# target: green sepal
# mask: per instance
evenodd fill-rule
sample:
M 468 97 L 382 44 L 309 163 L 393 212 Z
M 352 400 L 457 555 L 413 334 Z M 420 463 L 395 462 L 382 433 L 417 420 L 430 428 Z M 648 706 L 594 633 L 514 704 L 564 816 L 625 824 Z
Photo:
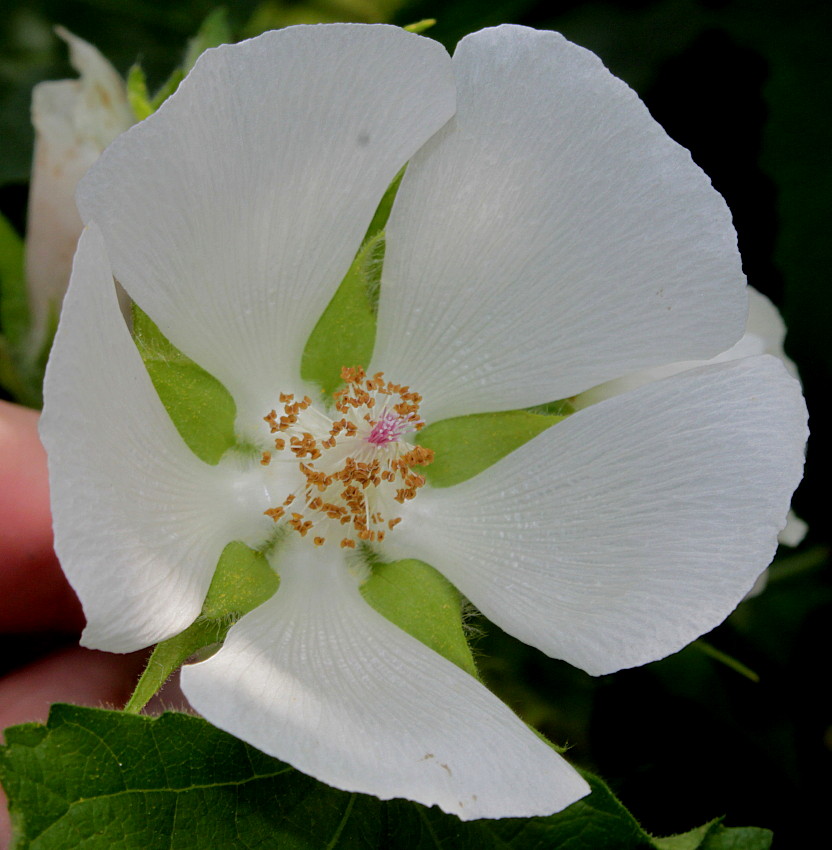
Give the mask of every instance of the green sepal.
M 369 366 L 375 342 L 377 309 L 385 250 L 385 237 L 384 230 L 405 170 L 404 166 L 390 184 L 382 197 L 366 232 L 363 243 L 346 275 L 312 331 L 304 349 L 301 362 L 301 377 L 319 386 L 325 395 L 330 396 L 342 384 L 341 371 L 342 367 Z
M 154 96 L 150 96 L 144 71 L 138 63 L 134 64 L 128 72 L 126 83 L 128 101 L 137 121 L 142 121 L 158 109 L 167 98 L 175 92 L 181 82 L 203 52 L 208 49 L 231 41 L 232 37 L 226 8 L 219 7 L 207 15 L 194 37 L 189 40 L 182 64 L 173 71 Z
M 226 8 L 220 7 L 211 11 L 203 21 L 195 36 L 189 40 L 183 60 L 180 66 L 174 69 L 153 97 L 149 99 L 143 73 L 141 73 L 141 80 L 136 82 L 138 95 L 137 102 L 140 110 L 137 110 L 130 95 L 130 79 L 133 75 L 137 66 L 132 69 L 128 78 L 128 97 L 139 121 L 156 111 L 177 89 L 179 85 L 203 52 L 208 49 L 231 41 L 232 37 Z
M 136 62 L 129 70 L 126 81 L 126 86 L 128 101 L 137 121 L 141 121 L 148 117 L 154 111 L 146 81 L 146 76 L 140 65 Z
M 223 641 L 230 625 L 226 622 L 199 618 L 180 634 L 159 643 L 152 652 L 133 692 L 124 708 L 124 712 L 137 714 L 162 687 L 174 671 L 199 650 Z
M 563 399 L 524 408 L 527 413 L 533 413 L 543 415 L 548 415 L 562 417 L 566 417 L 575 412 L 575 406 L 567 399 Z
M 205 618 L 235 620 L 264 602 L 276 592 L 279 585 L 279 578 L 262 553 L 247 546 L 243 542 L 235 541 L 228 544 L 223 551 L 203 606 L 201 616 Z
M 232 34 L 228 18 L 228 10 L 224 7 L 217 7 L 206 16 L 194 37 L 189 40 L 184 60 L 181 69 L 185 75 L 189 72 L 201 54 L 208 49 L 232 42 Z
M 427 425 L 415 437 L 415 443 L 433 450 L 435 460 L 429 465 L 419 469 L 432 487 L 445 487 L 458 484 L 476 475 L 558 422 L 564 420 L 565 415 L 532 413 L 526 409 L 501 412 L 474 414 L 446 419 Z
M 237 540 L 228 544 L 222 553 L 200 614 L 193 624 L 180 634 L 159 643 L 154 649 L 132 695 L 124 709 L 129 713 L 138 713 L 159 690 L 173 672 L 198 651 L 223 641 L 230 626 L 242 616 L 264 602 L 275 593 L 280 580 L 262 553 L 255 551 Z
M 560 813 L 542 817 L 463 821 L 440 810 L 398 799 L 388 801 L 330 788 L 193 716 L 171 712 L 155 718 L 67 705 L 53 705 L 46 724 L 27 724 L 6 729 L 6 745 L 0 748 L 0 777 L 8 795 L 16 850 L 113 850 L 164 850 L 274 848 L 345 850 L 436 850 L 441 847 L 456 850 L 580 850 L 769 850 L 771 832 L 754 828 L 727 829 L 717 822 L 669 839 L 652 839 L 599 778 L 584 772 L 592 793 Z
M 150 101 L 151 110 L 154 112 L 175 92 L 186 75 L 181 68 L 176 68 L 171 73 Z
M 195 455 L 208 464 L 216 465 L 224 453 L 236 443 L 234 425 L 236 414 L 236 405 L 231 395 L 219 381 L 173 346 L 145 313 L 133 304 L 133 336 L 148 373 L 161 400 L 182 438 Z
M 462 601 L 459 593 L 447 579 L 426 563 L 411 558 L 390 563 L 378 563 L 373 566 L 372 576 L 361 587 L 362 596 L 373 608 L 406 632 L 474 677 L 479 678 L 471 651 L 463 628 Z
M 432 18 L 426 18 L 410 24 L 403 27 L 403 29 L 411 33 L 420 34 L 426 31 L 436 25 L 437 20 Z
M 405 172 L 406 166 L 400 170 L 386 190 L 378 206 L 365 235 L 364 242 L 378 236 L 385 228 L 395 199 Z M 376 302 L 377 300 L 378 291 L 376 287 Z
M 301 378 L 318 384 L 326 395 L 331 395 L 341 383 L 341 369 L 345 366 L 366 366 L 370 361 L 375 341 L 376 321 L 375 308 L 384 254 L 384 233 L 379 233 L 362 246 L 344 279 L 312 331 L 303 352 L 301 364 Z

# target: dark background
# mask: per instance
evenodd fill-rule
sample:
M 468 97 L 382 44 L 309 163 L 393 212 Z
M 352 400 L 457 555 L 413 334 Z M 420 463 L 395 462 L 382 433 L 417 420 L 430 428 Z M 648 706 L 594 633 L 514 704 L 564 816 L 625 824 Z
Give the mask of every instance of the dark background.
M 786 348 L 800 368 L 810 408 L 812 433 L 806 477 L 794 504 L 811 529 L 798 550 L 782 549 L 765 593 L 745 604 L 706 640 L 757 672 L 761 681 L 753 682 L 694 646 L 648 667 L 593 679 L 520 644 L 484 623 L 476 643 L 486 677 L 507 701 L 556 740 L 572 743 L 572 759 L 601 773 L 648 830 L 658 834 L 676 833 L 723 814 L 728 825 L 760 825 L 775 829 L 775 848 L 817 846 L 831 792 L 832 712 L 828 693 L 832 596 L 827 560 L 830 540 L 826 483 L 830 478 L 829 417 L 825 403 L 832 381 L 832 350 L 830 278 L 832 183 L 832 79 L 829 64 L 832 5 L 824 2 L 751 2 L 747 0 L 642 0 L 595 2 L 427 0 L 396 6 L 395 0 L 302 3 L 226 3 L 237 36 L 304 20 L 392 20 L 400 25 L 433 16 L 439 23 L 428 33 L 451 49 L 465 33 L 503 21 L 555 29 L 599 54 L 611 70 L 633 86 L 668 133 L 690 150 L 732 207 L 748 280 L 781 307 L 790 330 Z M 71 76 L 62 44 L 50 34 L 57 22 L 96 44 L 122 73 L 140 58 L 152 87 L 160 85 L 180 56 L 185 42 L 215 3 L 197 0 L 171 5 L 163 0 L 4 0 L 0 29 L 0 210 L 23 231 L 32 136 L 27 117 L 32 84 L 41 79 Z M 6 638 L 4 668 L 21 663 L 48 644 Z

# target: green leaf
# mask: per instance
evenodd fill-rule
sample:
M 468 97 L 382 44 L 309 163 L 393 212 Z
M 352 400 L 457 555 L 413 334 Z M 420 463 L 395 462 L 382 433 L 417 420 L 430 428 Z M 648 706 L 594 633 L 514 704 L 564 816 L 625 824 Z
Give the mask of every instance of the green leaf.
M 201 612 L 196 621 L 182 633 L 160 643 L 154 648 L 146 667 L 124 711 L 136 713 L 142 709 L 175 670 L 199 650 L 223 641 L 231 625 L 243 615 L 264 602 L 276 592 L 280 581 L 262 553 L 251 549 L 241 542 L 235 541 L 227 545 L 221 555 Z
M 728 828 L 722 825 L 720 818 L 685 833 L 667 838 L 653 838 L 653 846 L 659 850 L 769 850 L 774 836 L 769 830 L 752 827 Z
M 139 64 L 134 64 L 130 69 L 127 76 L 126 86 L 128 101 L 138 122 L 148 117 L 154 111 L 147 86 L 145 73 Z
M 561 813 L 543 818 L 463 821 L 434 809 L 399 800 L 387 801 L 328 788 L 191 715 L 168 713 L 156 718 L 66 705 L 53 705 L 47 725 L 27 724 L 6 730 L 6 745 L 0 749 L 0 777 L 8 794 L 18 850 L 186 850 L 190 848 L 326 850 L 545 850 L 674 848 L 653 842 L 599 778 L 585 774 L 593 793 Z M 692 850 L 765 850 L 765 830 L 714 830 L 710 824 L 704 843 L 687 845 Z M 712 836 L 735 843 L 708 844 Z
M 473 676 L 479 676 L 464 632 L 462 618 L 462 602 L 458 591 L 435 569 L 418 560 L 407 559 L 389 563 L 374 564 L 371 578 L 362 585 L 361 591 L 366 601 L 376 610 L 400 628 Z
M 475 414 L 447 419 L 427 425 L 416 436 L 415 442 L 434 451 L 434 462 L 419 470 L 433 487 L 445 487 L 460 483 L 476 475 L 548 428 L 565 418 L 565 415 L 532 413 L 526 410 L 516 410 L 492 413 Z
M 301 365 L 302 379 L 318 384 L 326 395 L 331 395 L 341 383 L 341 369 L 345 366 L 365 366 L 370 362 L 375 340 L 376 318 L 375 308 L 384 254 L 384 234 L 379 233 L 364 244 L 358 253 L 350 269 L 313 330 L 304 349 Z
M 135 342 L 156 390 L 174 424 L 185 442 L 198 457 L 209 464 L 217 464 L 225 451 L 236 444 L 234 428 L 236 405 L 230 394 L 219 381 L 183 354 L 168 341 L 150 318 L 134 304 L 133 309 L 133 331 Z
M 0 328 L 13 350 L 19 351 L 28 333 L 30 321 L 24 269 L 25 254 L 23 241 L 8 221 L 0 214 Z

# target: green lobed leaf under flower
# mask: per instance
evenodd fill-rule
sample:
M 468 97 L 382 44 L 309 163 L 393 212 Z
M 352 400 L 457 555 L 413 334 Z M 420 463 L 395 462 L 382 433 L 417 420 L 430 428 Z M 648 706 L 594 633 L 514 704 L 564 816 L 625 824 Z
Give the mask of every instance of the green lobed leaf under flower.
M 398 800 L 383 802 L 375 798 L 331 789 L 195 717 L 171 712 L 155 718 L 56 704 L 46 724 L 26 724 L 6 730 L 6 745 L 0 748 L 0 777 L 9 797 L 16 850 L 112 850 L 185 850 L 208 847 L 229 850 L 278 847 L 296 850 L 437 850 L 518 850 L 614 848 L 620 850 L 769 850 L 772 833 L 756 828 L 727 829 L 717 821 L 673 838 L 656 839 L 647 834 L 601 780 L 585 773 L 593 793 L 559 814 L 544 817 L 463 822 L 434 808 Z

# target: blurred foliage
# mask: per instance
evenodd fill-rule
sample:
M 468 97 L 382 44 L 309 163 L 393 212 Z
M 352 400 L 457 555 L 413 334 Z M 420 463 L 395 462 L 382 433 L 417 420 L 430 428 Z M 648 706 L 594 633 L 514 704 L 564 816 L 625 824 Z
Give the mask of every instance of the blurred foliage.
M 752 824 L 775 829 L 775 847 L 815 846 L 832 788 L 832 705 L 825 687 L 832 619 L 832 584 L 827 566 L 830 540 L 826 486 L 831 470 L 826 393 L 832 379 L 832 299 L 830 295 L 832 176 L 832 75 L 828 74 L 832 5 L 824 0 L 607 0 L 603 3 L 574 0 L 411 0 L 316 0 L 304 3 L 240 1 L 228 4 L 229 25 L 237 38 L 268 28 L 311 20 L 393 20 L 402 24 L 433 16 L 439 23 L 427 33 L 452 49 L 462 35 L 503 21 L 555 29 L 597 53 L 644 98 L 654 115 L 708 173 L 733 210 L 748 280 L 783 309 L 790 329 L 787 348 L 803 375 L 812 421 L 807 475 L 795 505 L 810 526 L 808 541 L 794 553 L 785 551 L 772 569 L 769 588 L 743 604 L 727 623 L 706 638 L 713 647 L 752 668 L 761 678 L 756 684 L 695 646 L 653 665 L 597 679 L 544 656 L 475 618 L 470 623 L 484 676 L 505 699 L 554 740 L 572 744 L 571 755 L 579 763 L 601 773 L 649 830 L 661 834 L 725 814 L 729 825 Z M 0 209 L 20 231 L 25 220 L 25 184 L 32 150 L 28 114 L 31 85 L 42 79 L 70 76 L 64 49 L 50 30 L 58 22 L 94 43 L 125 73 L 139 59 L 154 92 L 182 57 L 188 39 L 216 4 L 202 0 L 5 0 L 0 26 Z
M 147 75 L 149 88 L 154 92 L 183 57 L 188 40 L 207 16 L 220 4 L 210 0 L 97 0 L 3 0 L 3 13 L 0 17 L 0 136 L 3 154 L 0 158 L 0 185 L 28 180 L 33 136 L 29 121 L 29 105 L 32 86 L 42 80 L 75 76 L 68 64 L 65 47 L 51 32 L 55 24 L 60 24 L 96 45 L 123 75 L 138 59 Z M 267 29 L 295 24 L 345 20 L 370 22 L 387 21 L 400 2 L 395 0 L 269 0 L 234 0 L 226 5 L 232 30 L 238 38 L 250 37 Z

